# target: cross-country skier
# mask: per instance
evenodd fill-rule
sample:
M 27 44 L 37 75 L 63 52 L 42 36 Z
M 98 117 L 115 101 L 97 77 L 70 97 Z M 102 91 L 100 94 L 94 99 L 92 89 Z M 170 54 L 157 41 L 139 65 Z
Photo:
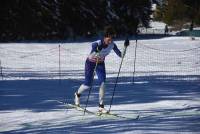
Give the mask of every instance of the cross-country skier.
M 80 97 L 83 91 L 87 90 L 88 89 L 92 86 L 93 76 L 94 71 L 96 71 L 96 73 L 98 77 L 98 81 L 100 82 L 99 95 L 99 112 L 105 113 L 109 112 L 104 108 L 104 96 L 105 88 L 106 76 L 105 65 L 104 61 L 106 56 L 113 50 L 119 57 L 123 57 L 125 54 L 118 49 L 117 45 L 113 42 L 113 38 L 115 34 L 115 33 L 114 29 L 110 26 L 107 26 L 104 31 L 104 35 L 103 39 L 99 40 L 96 41 L 92 43 L 92 49 L 89 55 L 86 60 L 85 65 L 85 81 L 79 88 L 75 93 L 75 105 L 80 106 Z M 95 65 L 96 66 L 96 70 L 93 69 L 95 69 Z

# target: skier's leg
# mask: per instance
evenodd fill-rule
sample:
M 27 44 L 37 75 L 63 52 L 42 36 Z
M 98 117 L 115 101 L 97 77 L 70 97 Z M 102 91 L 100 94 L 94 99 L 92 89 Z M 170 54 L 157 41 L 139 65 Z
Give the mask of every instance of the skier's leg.
M 75 92 L 75 97 L 74 102 L 75 100 L 75 105 L 79 106 L 80 104 L 80 99 L 81 93 L 90 88 L 89 86 L 82 84 L 79 88 L 77 92 Z
M 104 102 L 105 88 L 105 82 L 102 82 L 100 86 L 99 93 L 99 112 L 102 113 L 108 113 L 108 112 L 104 107 Z
M 104 107 L 104 102 L 105 88 L 105 82 L 106 78 L 105 65 L 103 62 L 100 66 L 99 65 L 96 72 L 97 72 L 98 79 L 101 84 L 100 83 L 99 94 L 99 112 L 103 113 L 107 113 L 107 111 Z
M 106 83 L 102 82 L 99 89 L 99 104 L 102 105 L 104 104 L 104 100 L 105 90 L 105 84 Z
M 84 84 L 81 85 L 78 90 L 77 93 L 80 94 L 84 91 L 90 88 L 92 81 L 93 77 L 93 73 L 95 65 L 96 64 L 91 62 L 87 60 L 86 59 L 85 68 L 85 79 Z
M 90 62 L 87 60 L 86 59 L 85 68 L 85 80 L 84 84 L 82 84 L 79 88 L 77 92 L 75 92 L 75 103 L 76 105 L 80 105 L 80 99 L 81 93 L 90 88 L 90 86 L 92 82 L 93 73 L 95 65 L 95 64 Z
M 85 80 L 84 85 L 86 85 L 90 87 L 92 83 L 93 79 L 93 75 L 96 64 L 97 63 L 91 62 L 88 60 L 86 60 L 85 67 Z
M 90 87 L 84 84 L 82 84 L 79 88 L 77 92 L 78 95 L 79 93 L 79 95 L 86 90 L 90 88 Z
M 105 82 L 106 78 L 105 65 L 103 62 L 102 64 L 101 64 L 98 66 L 96 71 L 100 85 L 99 92 L 99 104 L 101 105 L 105 104 L 103 102 L 104 96 L 105 92 L 104 94 L 105 90 Z

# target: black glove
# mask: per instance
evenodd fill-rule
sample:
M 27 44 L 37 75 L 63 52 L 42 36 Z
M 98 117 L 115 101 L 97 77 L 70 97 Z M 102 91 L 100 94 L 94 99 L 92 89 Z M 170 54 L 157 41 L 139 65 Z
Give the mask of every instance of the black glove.
M 129 46 L 129 39 L 127 37 L 126 40 L 124 42 L 124 46 L 127 47 Z

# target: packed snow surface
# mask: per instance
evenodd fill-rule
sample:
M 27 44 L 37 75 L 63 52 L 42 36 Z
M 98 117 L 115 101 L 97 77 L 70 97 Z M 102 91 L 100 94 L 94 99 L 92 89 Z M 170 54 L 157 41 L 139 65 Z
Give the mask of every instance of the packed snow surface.
M 110 112 L 129 117 L 133 117 L 139 114 L 140 116 L 139 120 L 122 119 L 111 117 L 102 118 L 94 115 L 88 114 L 83 115 L 83 112 L 73 109 L 69 109 L 58 101 L 63 101 L 69 103 L 73 103 L 74 93 L 84 81 L 84 62 L 91 49 L 90 42 L 58 43 L 0 43 L 1 74 L 0 79 L 0 133 L 9 133 L 52 134 L 97 133 L 141 134 L 145 133 L 152 134 L 158 133 L 175 134 L 198 134 L 200 131 L 200 45 L 200 39 L 191 40 L 189 37 L 166 37 L 166 38 L 146 40 L 138 40 L 137 45 L 135 40 L 130 40 L 130 45 L 127 50 L 121 69 L 112 107 Z M 109 105 L 121 60 L 113 51 L 106 59 L 106 68 L 107 74 L 105 100 L 105 108 L 109 109 Z M 93 86 L 87 109 L 91 111 L 96 112 L 98 108 L 98 92 L 99 84 L 95 75 L 95 80 Z M 88 92 L 84 92 L 81 97 L 81 105 L 85 106 Z M 116 40 L 115 42 L 120 50 L 123 50 L 123 40 Z

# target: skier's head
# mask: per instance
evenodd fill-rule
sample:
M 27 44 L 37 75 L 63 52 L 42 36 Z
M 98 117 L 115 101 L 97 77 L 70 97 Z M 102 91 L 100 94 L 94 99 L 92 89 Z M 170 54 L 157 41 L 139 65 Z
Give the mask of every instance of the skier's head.
M 104 43 L 107 45 L 111 43 L 113 38 L 115 35 L 115 31 L 112 26 L 106 26 L 104 30 Z
M 116 34 L 116 33 L 113 27 L 109 25 L 108 27 L 107 25 L 104 29 L 104 37 L 109 37 L 113 38 Z

